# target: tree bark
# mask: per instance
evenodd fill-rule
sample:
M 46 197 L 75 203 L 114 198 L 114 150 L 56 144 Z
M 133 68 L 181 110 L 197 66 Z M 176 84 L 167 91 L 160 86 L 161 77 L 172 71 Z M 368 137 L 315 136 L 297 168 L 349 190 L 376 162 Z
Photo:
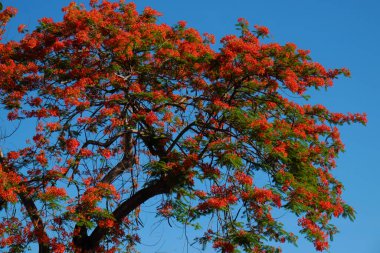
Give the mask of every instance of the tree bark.
M 49 238 L 45 230 L 43 222 L 38 213 L 38 210 L 34 202 L 31 197 L 28 196 L 24 193 L 18 193 L 18 196 L 21 202 L 24 206 L 28 214 L 28 215 L 32 222 L 34 227 L 36 236 L 38 241 L 39 249 L 39 253 L 49 253 L 50 251 L 49 242 Z M 0 147 L 0 164 L 3 165 L 4 159 L 3 153 L 2 152 Z M 4 200 L 0 198 L 0 211 L 4 204 L 6 204 Z M 2 170 L 6 170 L 5 165 Z M 26 192 L 30 192 L 29 190 Z
M 117 222 L 121 222 L 127 216 L 140 205 L 149 199 L 155 196 L 167 193 L 170 191 L 170 186 L 166 184 L 166 181 L 162 180 L 148 186 L 138 191 L 132 196 L 117 207 L 113 212 L 113 216 Z M 76 246 L 78 250 L 77 253 L 95 253 L 101 242 L 107 234 L 108 230 L 98 226 L 93 231 L 90 236 L 87 236 L 87 229 L 80 230 L 79 237 L 73 239 L 73 241 Z
M 44 228 L 44 225 L 38 213 L 38 210 L 33 200 L 28 196 L 20 192 L 19 197 L 22 203 L 26 209 L 35 229 L 35 233 L 38 240 L 39 248 L 39 253 L 49 253 L 50 251 L 49 242 L 49 238 Z

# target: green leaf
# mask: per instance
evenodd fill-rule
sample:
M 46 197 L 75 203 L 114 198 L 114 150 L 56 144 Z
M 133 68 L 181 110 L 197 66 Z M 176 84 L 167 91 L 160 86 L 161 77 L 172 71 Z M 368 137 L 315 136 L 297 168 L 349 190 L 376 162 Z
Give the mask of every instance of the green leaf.
M 223 155 L 221 159 L 221 163 L 224 165 L 233 167 L 234 168 L 239 168 L 243 166 L 242 158 L 235 154 L 228 153 L 228 154 Z

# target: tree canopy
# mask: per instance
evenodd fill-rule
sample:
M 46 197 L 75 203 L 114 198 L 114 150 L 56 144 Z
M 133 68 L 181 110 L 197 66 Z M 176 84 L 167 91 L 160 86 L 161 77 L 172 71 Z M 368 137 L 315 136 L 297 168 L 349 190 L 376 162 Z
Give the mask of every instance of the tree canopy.
M 0 247 L 11 252 L 23 252 L 32 243 L 38 243 L 40 252 L 133 252 L 140 239 L 138 217 L 144 201 L 157 198 L 156 219 L 173 220 L 199 229 L 198 243 L 204 246 L 210 244 L 217 252 L 281 252 L 273 243 L 296 243 L 297 237 L 272 215 L 284 210 L 297 214 L 301 233 L 320 251 L 328 249 L 328 242 L 338 229 L 330 222 L 333 217 L 354 218 L 354 210 L 341 199 L 343 185 L 331 173 L 338 155 L 344 148 L 337 127 L 347 123 L 366 123 L 365 114 L 347 114 L 332 112 L 320 104 L 309 105 L 305 92 L 311 89 L 329 88 L 340 74 L 350 75 L 347 69 L 326 69 L 311 59 L 307 50 L 297 49 L 296 45 L 263 42 L 269 32 L 266 27 L 254 26 L 252 32 L 246 19 L 238 19 L 238 35 L 227 35 L 220 40 L 220 50 L 213 49 L 214 37 L 210 34 L 201 34 L 181 21 L 173 26 L 157 22 L 160 13 L 148 7 L 138 14 L 134 3 L 91 1 L 89 10 L 73 2 L 64 9 L 63 21 L 54 21 L 50 18 L 40 19 L 38 27 L 31 31 L 21 24 L 18 30 L 24 37 L 19 41 L 0 42 L 0 102 L 10 121 L 38 122 L 29 141 L 16 150 L 8 150 L 0 159 L 0 202 L 1 206 Z M 0 15 L 1 36 L 9 19 L 16 14 L 16 10 L 5 6 Z M 211 219 L 209 224 L 197 224 L 198 219 Z M 258 178 L 264 176 L 269 179 L 263 185 Z M 301 98 L 303 102 L 294 102 L 293 96 Z

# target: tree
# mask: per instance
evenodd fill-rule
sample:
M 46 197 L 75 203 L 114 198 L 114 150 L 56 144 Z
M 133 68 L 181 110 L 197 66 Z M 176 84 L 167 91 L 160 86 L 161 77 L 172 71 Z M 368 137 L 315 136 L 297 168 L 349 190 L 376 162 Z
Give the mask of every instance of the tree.
M 13 252 L 23 252 L 30 243 L 38 243 L 39 252 L 132 252 L 139 241 L 137 217 L 142 203 L 153 198 L 158 199 L 157 216 L 196 226 L 199 218 L 210 218 L 213 222 L 199 234 L 198 242 L 203 245 L 211 244 L 219 252 L 277 252 L 281 251 L 266 241 L 295 243 L 297 238 L 271 215 L 278 210 L 286 210 L 297 215 L 301 233 L 321 251 L 328 249 L 328 241 L 338 230 L 330 221 L 334 217 L 354 218 L 354 210 L 341 199 L 343 185 L 329 172 L 336 166 L 335 158 L 344 149 L 337 126 L 354 122 L 366 123 L 365 114 L 345 114 L 331 112 L 322 105 L 307 105 L 307 90 L 331 87 L 338 74 L 350 75 L 346 69 L 328 70 L 310 59 L 308 51 L 299 49 L 293 44 L 263 43 L 269 29 L 258 25 L 251 32 L 247 20 L 238 19 L 239 36 L 231 35 L 222 38 L 220 51 L 213 50 L 214 37 L 208 34 L 202 35 L 182 22 L 172 27 L 157 22 L 160 13 L 148 7 L 139 14 L 133 4 L 91 1 L 90 10 L 73 3 L 66 7 L 63 21 L 57 23 L 48 18 L 41 19 L 37 28 L 29 33 L 22 24 L 18 31 L 24 34 L 20 41 L 9 41 L 0 44 L 0 96 L 3 109 L 8 111 L 8 121 L 33 119 L 38 123 L 31 140 L 17 150 L 9 151 L 1 158 L 0 175 L 1 220 L 0 227 L 0 247 Z M 0 13 L 1 34 L 7 22 L 17 12 L 8 6 Z M 263 186 L 255 180 L 264 174 L 270 179 Z M 302 103 L 293 102 L 292 95 L 304 99 Z

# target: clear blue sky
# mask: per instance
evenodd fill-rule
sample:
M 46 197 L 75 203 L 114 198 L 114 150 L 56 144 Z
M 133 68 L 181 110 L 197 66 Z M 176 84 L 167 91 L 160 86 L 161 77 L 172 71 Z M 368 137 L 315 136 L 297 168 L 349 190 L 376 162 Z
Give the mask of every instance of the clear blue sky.
M 218 39 L 227 34 L 235 33 L 236 18 L 245 17 L 252 25 L 257 24 L 267 26 L 271 32 L 270 40 L 282 43 L 292 42 L 304 49 L 310 49 L 312 58 L 327 67 L 348 67 L 351 71 L 353 77 L 337 80 L 333 88 L 314 94 L 311 102 L 324 104 L 333 111 L 350 112 L 365 112 L 369 115 L 367 128 L 357 125 L 341 128 L 343 141 L 346 145 L 346 152 L 340 156 L 335 174 L 347 187 L 343 198 L 357 210 L 357 220 L 353 223 L 341 219 L 336 222 L 341 231 L 331 245 L 331 253 L 379 253 L 380 228 L 380 188 L 378 183 L 380 178 L 379 162 L 380 150 L 379 146 L 380 114 L 379 100 L 380 88 L 380 28 L 380 0 L 274 0 L 270 1 L 254 0 L 201 0 L 184 1 L 176 0 L 135 0 L 139 9 L 149 5 L 165 14 L 159 21 L 173 24 L 181 19 L 187 21 L 188 25 L 201 31 L 215 34 Z M 21 23 L 34 27 L 37 19 L 46 16 L 58 19 L 62 16 L 60 9 L 70 1 L 64 0 L 6 0 L 1 2 L 6 6 L 11 5 L 19 8 L 19 13 L 11 24 L 12 29 L 7 34 L 6 39 L 18 39 L 15 27 Z M 145 236 L 143 242 L 156 245 L 150 248 L 142 247 L 143 252 L 186 252 L 185 241 L 182 228 L 174 231 L 166 226 L 160 226 L 157 230 Z M 314 252 L 311 244 L 300 241 L 298 248 L 284 247 L 283 253 Z M 147 231 L 154 227 L 147 221 Z M 189 252 L 197 252 L 194 248 L 189 248 Z M 204 252 L 212 252 L 210 248 Z

